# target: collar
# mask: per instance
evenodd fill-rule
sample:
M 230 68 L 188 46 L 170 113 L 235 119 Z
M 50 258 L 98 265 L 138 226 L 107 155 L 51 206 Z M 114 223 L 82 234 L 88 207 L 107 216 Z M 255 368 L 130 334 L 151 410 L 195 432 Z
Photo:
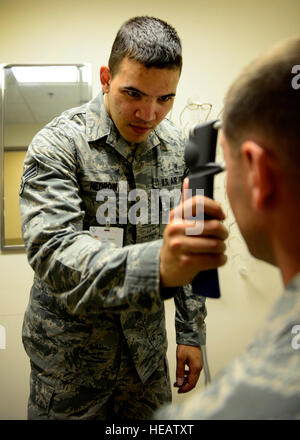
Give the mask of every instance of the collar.
M 106 110 L 104 97 L 101 91 L 98 95 L 87 104 L 86 117 L 86 134 L 88 142 L 92 142 L 102 138 L 109 135 L 111 131 L 113 125 L 111 120 Z
M 296 291 L 300 291 L 300 272 L 296 273 L 287 285 L 285 290 L 294 292 Z

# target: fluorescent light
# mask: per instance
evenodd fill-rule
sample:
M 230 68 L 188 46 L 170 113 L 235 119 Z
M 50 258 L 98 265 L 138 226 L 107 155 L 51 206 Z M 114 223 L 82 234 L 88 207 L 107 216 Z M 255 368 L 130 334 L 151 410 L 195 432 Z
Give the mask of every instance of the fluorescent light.
M 11 68 L 17 81 L 21 83 L 38 83 L 42 82 L 51 83 L 55 83 L 57 82 L 62 83 L 79 82 L 79 72 L 78 67 L 74 66 L 16 66 Z

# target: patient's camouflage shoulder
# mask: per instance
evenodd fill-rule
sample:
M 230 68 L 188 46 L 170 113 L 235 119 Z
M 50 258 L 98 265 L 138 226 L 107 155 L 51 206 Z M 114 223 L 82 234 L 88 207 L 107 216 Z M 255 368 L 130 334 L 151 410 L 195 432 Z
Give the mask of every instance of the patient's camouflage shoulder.
M 300 344 L 296 347 L 292 342 L 294 336 L 293 329 L 299 325 L 300 307 L 300 274 L 291 283 L 272 309 L 267 321 L 242 356 L 231 363 L 214 379 L 212 384 L 205 390 L 196 394 L 183 405 L 167 406 L 157 414 L 157 418 L 162 419 L 300 419 Z

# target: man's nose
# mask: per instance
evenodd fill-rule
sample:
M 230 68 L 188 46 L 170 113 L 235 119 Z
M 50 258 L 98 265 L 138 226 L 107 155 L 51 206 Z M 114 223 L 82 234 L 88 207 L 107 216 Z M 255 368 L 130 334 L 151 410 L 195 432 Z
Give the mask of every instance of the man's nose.
M 135 115 L 137 118 L 147 122 L 154 121 L 156 118 L 156 106 L 155 102 L 148 100 L 140 104 L 137 110 L 136 111 Z

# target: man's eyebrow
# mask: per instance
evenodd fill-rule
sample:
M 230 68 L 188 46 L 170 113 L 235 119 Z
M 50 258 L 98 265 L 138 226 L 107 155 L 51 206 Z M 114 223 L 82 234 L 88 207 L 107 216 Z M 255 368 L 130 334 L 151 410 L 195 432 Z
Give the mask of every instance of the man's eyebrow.
M 126 90 L 135 92 L 140 94 L 144 96 L 148 96 L 148 95 L 138 89 L 135 88 L 131 86 L 125 86 L 120 89 L 125 90 Z M 160 98 L 173 97 L 177 96 L 174 94 L 176 93 L 172 93 L 168 94 L 160 96 Z

